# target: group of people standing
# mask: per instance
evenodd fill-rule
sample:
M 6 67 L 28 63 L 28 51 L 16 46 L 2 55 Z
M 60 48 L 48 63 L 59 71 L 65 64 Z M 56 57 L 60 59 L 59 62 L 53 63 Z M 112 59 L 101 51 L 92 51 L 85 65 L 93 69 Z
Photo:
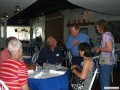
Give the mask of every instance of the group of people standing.
M 92 48 L 90 44 L 89 37 L 85 34 L 80 33 L 80 29 L 78 25 L 72 25 L 70 28 L 71 33 L 66 44 L 66 48 L 71 52 L 72 56 L 72 64 L 70 68 L 71 69 L 71 73 L 77 78 L 77 81 L 75 82 L 70 82 L 70 90 L 84 90 L 88 90 L 89 85 L 92 78 L 92 74 L 94 66 L 94 63 L 92 59 Z M 14 39 L 12 38 L 8 43 L 7 48 L 0 52 L 0 79 L 2 79 L 8 86 L 10 90 L 29 90 L 27 79 L 28 78 L 27 69 L 25 66 L 22 55 L 22 43 L 18 40 L 15 37 Z M 102 35 L 102 39 L 99 47 L 96 47 L 93 49 L 95 53 L 101 53 L 99 54 L 100 58 L 99 63 L 100 82 L 101 90 L 104 90 L 104 87 L 109 87 L 110 85 L 110 76 L 114 66 L 115 62 L 115 60 L 113 54 L 114 48 L 115 48 L 113 35 L 109 32 L 108 25 L 107 21 L 103 20 L 99 20 L 95 25 L 98 33 L 99 33 Z M 47 45 L 43 48 L 42 48 L 40 52 L 37 61 L 35 62 L 39 64 L 39 65 L 48 63 L 52 64 L 61 63 L 63 62 L 63 57 L 62 52 L 60 46 L 57 46 L 57 42 L 55 38 L 53 36 L 49 36 L 47 40 Z M 80 86 L 79 85 L 75 87 L 71 84 L 79 84 L 84 86 L 80 88 L 79 89 Z M 14 83 L 11 83 L 11 80 L 15 81 Z M 80 84 L 81 82 L 83 83 L 84 81 L 84 84 Z M 10 79 L 7 81 L 8 77 Z M 9 76 L 8 74 L 9 71 Z M 15 86 L 16 84 L 16 88 Z
M 90 76 L 89 71 L 90 73 L 93 67 L 92 58 L 91 58 L 92 56 L 90 50 L 91 52 L 91 45 L 90 47 L 89 37 L 87 35 L 79 33 L 80 31 L 80 30 L 79 26 L 75 25 L 74 25 L 70 27 L 71 33 L 71 35 L 69 37 L 66 45 L 67 49 L 71 51 L 72 57 L 72 64 L 71 69 L 73 74 L 81 79 L 86 81 L 87 78 L 89 83 L 84 82 L 84 86 L 82 90 L 89 90 L 88 89 L 88 88 L 90 84 L 90 78 L 92 79 L 92 75 Z M 101 40 L 100 46 L 98 47 L 94 47 L 93 51 L 96 53 L 99 53 L 100 58 L 99 59 L 99 65 L 100 81 L 101 90 L 104 90 L 105 87 L 110 87 L 110 78 L 112 71 L 113 73 L 114 63 L 115 65 L 114 50 L 115 48 L 113 35 L 110 33 L 108 28 L 109 26 L 106 20 L 100 20 L 96 22 L 95 26 L 96 28 L 98 33 L 102 35 Z M 73 87 L 73 85 L 71 84 L 77 83 L 75 82 L 70 84 L 72 85 L 71 90 L 81 90 L 81 89 L 78 88 L 80 87 L 78 84 L 78 87 Z M 82 64 L 83 66 L 81 71 L 78 70 L 79 67 L 77 66 L 81 64 L 81 62 L 83 62 Z M 87 76 L 89 76 L 89 80 L 88 78 Z M 84 48 L 79 48 L 82 47 Z M 86 53 L 87 51 L 87 55 Z M 88 53 L 89 51 L 89 55 Z

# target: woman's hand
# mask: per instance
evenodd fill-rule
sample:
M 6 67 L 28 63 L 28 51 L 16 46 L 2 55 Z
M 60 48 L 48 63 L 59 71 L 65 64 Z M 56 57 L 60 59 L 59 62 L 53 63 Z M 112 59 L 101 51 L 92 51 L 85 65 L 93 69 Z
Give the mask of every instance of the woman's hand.
M 72 65 L 71 68 L 72 71 L 73 69 L 78 68 L 78 65 Z
M 97 54 L 98 53 L 100 52 L 100 48 L 96 47 L 95 46 L 94 50 Z

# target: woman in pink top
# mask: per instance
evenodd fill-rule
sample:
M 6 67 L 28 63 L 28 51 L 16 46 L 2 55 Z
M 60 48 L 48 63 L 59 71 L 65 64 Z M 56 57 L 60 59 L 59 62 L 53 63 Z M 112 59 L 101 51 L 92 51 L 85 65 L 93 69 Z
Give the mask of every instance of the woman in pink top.
M 10 37 L 6 39 L 6 48 L 1 51 L 0 54 L 0 67 L 2 63 L 5 59 L 6 60 L 10 58 L 10 56 L 11 56 L 9 51 L 8 50 L 8 44 L 11 40 L 18 39 L 15 37 Z

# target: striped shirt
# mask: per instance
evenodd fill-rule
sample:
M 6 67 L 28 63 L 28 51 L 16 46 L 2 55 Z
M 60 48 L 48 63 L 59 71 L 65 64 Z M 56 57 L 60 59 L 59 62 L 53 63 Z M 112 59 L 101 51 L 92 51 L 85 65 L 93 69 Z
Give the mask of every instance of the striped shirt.
M 11 55 L 10 54 L 8 50 L 8 48 L 3 49 L 0 53 L 0 67 L 2 63 L 4 60 L 5 60 L 9 59 Z
M 21 87 L 23 85 L 27 83 L 28 81 L 27 82 L 28 76 L 27 69 L 24 63 L 22 62 L 20 62 L 12 60 L 7 60 L 3 61 L 3 62 L 1 66 L 1 78 L 5 83 L 8 87 L 9 89 L 10 90 L 22 90 Z

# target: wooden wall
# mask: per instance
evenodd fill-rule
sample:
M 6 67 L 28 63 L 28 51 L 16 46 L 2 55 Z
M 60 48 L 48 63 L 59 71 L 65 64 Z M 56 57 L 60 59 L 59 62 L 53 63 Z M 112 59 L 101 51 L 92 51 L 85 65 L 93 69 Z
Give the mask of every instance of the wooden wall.
M 58 12 L 60 13 L 56 13 L 49 15 L 48 14 L 45 18 L 45 42 L 49 36 L 53 35 L 56 39 L 57 41 L 58 39 L 58 38 L 62 36 L 63 38 L 64 26 L 64 18 L 62 17 L 62 13 Z

